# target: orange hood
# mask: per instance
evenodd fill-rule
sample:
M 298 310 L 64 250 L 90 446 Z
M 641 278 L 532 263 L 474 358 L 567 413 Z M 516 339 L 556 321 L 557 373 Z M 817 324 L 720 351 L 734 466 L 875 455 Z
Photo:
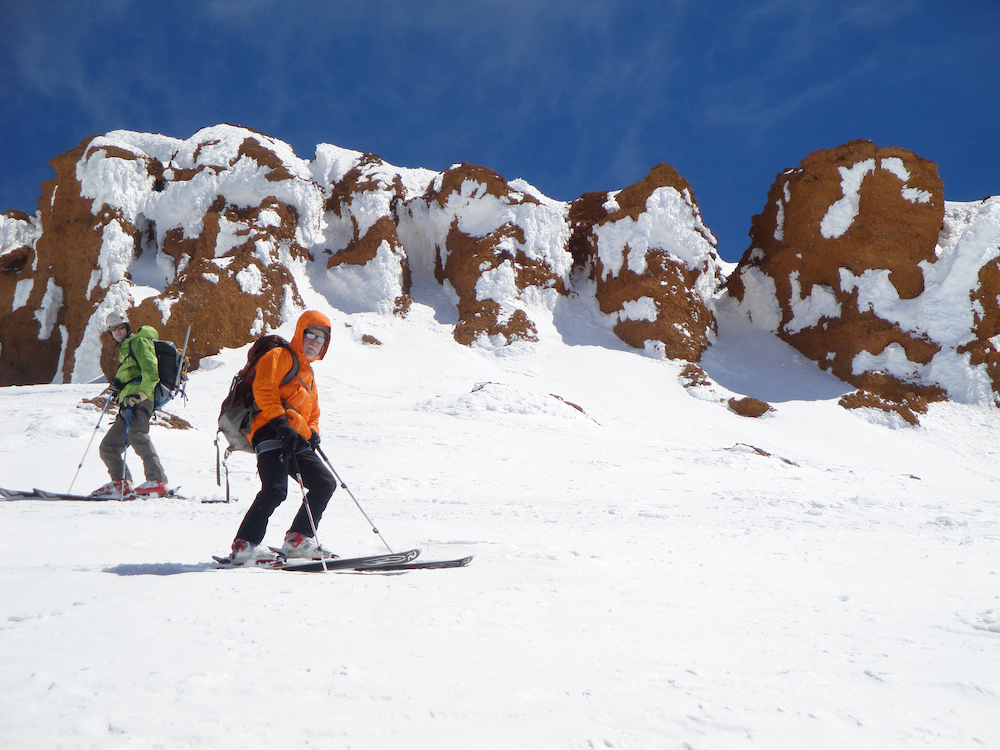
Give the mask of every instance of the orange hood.
M 323 359 L 330 345 L 331 324 L 329 318 L 321 312 L 313 310 L 307 310 L 298 319 L 294 336 L 290 342 L 291 347 L 302 360 L 306 359 L 303 350 L 304 333 L 307 327 L 313 326 L 324 329 L 327 336 L 319 355 L 310 361 Z

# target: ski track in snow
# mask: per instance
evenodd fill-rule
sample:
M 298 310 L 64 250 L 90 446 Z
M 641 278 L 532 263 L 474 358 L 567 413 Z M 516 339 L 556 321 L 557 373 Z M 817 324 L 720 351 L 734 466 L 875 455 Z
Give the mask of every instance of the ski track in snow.
M 15 748 L 211 747 L 284 746 L 332 748 L 851 748 L 1000 746 L 1000 601 L 997 449 L 1000 425 L 996 411 L 952 404 L 934 404 L 919 429 L 900 427 L 878 413 L 846 412 L 835 401 L 848 387 L 809 367 L 778 341 L 765 342 L 771 368 L 745 357 L 755 344 L 725 328 L 703 365 L 717 384 L 689 393 L 677 381 L 682 364 L 599 347 L 542 341 L 497 352 L 460 348 L 427 308 L 417 305 L 407 320 L 337 313 L 331 355 L 315 366 L 321 388 L 323 448 L 392 548 L 421 547 L 423 559 L 476 555 L 468 569 L 387 574 L 293 574 L 260 570 L 210 571 L 210 555 L 224 553 L 257 488 L 252 456 L 230 458 L 233 504 L 203 502 L 224 497 L 215 480 L 214 422 L 220 401 L 246 352 L 225 352 L 192 374 L 188 403 L 166 407 L 196 426 L 193 432 L 154 427 L 153 436 L 173 485 L 190 498 L 121 503 L 0 502 L 0 520 L 12 550 L 0 573 L 0 746 Z M 68 489 L 100 412 L 79 402 L 100 386 L 19 386 L 0 390 L 0 487 Z M 385 551 L 345 491 L 338 490 L 319 529 L 322 542 L 345 556 Z M 736 393 L 771 399 L 778 410 L 756 421 L 731 414 L 722 402 Z M 96 449 L 111 416 L 98 431 L 73 490 L 84 493 L 107 480 Z M 266 542 L 278 543 L 300 500 L 294 485 L 270 524 Z M 361 331 L 378 337 L 381 348 L 357 344 Z

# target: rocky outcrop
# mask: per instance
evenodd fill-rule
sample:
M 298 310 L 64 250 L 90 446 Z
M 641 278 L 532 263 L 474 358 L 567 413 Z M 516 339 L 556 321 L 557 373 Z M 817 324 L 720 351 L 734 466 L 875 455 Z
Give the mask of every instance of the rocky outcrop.
M 56 178 L 43 184 L 38 213 L 34 219 L 34 242 L 13 250 L 15 262 L 7 265 L 7 253 L 0 257 L 17 289 L 9 308 L 5 303 L 0 334 L 0 345 L 3 353 L 0 377 L 17 382 L 53 382 L 60 370 L 73 367 L 83 328 L 77 312 L 91 307 L 90 298 L 95 273 L 115 273 L 118 269 L 101 269 L 98 262 L 102 235 L 117 231 L 117 213 L 111 210 L 91 211 L 91 203 L 81 197 L 75 166 L 86 151 L 88 140 L 73 150 L 56 157 L 49 162 L 56 174 Z
M 708 303 L 721 280 L 714 252 L 716 240 L 701 219 L 700 210 L 688 182 L 669 165 L 659 164 L 638 184 L 614 193 L 588 193 L 571 206 L 569 216 L 573 232 L 570 247 L 575 262 L 595 284 L 595 295 L 602 312 L 615 317 L 614 331 L 619 338 L 635 348 L 655 347 L 668 357 L 697 362 L 717 324 Z
M 946 396 L 963 401 L 980 401 L 997 391 L 995 347 L 988 339 L 996 334 L 997 297 L 988 287 L 1000 247 L 983 256 L 961 237 L 972 221 L 982 221 L 984 231 L 995 231 L 997 216 L 986 206 L 974 217 L 960 204 L 947 207 L 936 165 L 902 148 L 881 148 L 868 141 L 853 141 L 840 147 L 811 153 L 798 167 L 779 174 L 769 193 L 764 211 L 752 219 L 751 245 L 726 283 L 729 293 L 754 323 L 769 329 L 840 378 L 859 387 L 859 394 L 847 403 L 902 405 L 908 412 Z
M 457 342 L 468 345 L 480 339 L 503 345 L 516 340 L 537 340 L 538 331 L 530 309 L 551 310 L 557 296 L 567 294 L 571 257 L 566 249 L 569 234 L 563 210 L 556 204 L 542 201 L 524 186 L 521 190 L 490 169 L 470 164 L 459 164 L 444 172 L 431 186 L 423 198 L 406 206 L 408 236 L 423 235 L 432 254 L 434 279 L 450 288 L 457 297 L 458 323 L 453 334 Z
M 407 253 L 398 235 L 396 212 L 398 203 L 412 198 L 415 191 L 404 184 L 401 173 L 394 172 L 377 155 L 363 154 L 338 181 L 330 183 L 325 204 L 328 237 L 337 237 L 336 249 L 323 248 L 327 270 L 338 269 L 327 276 L 338 286 L 338 296 L 342 306 L 350 310 L 373 309 L 405 315 L 412 303 L 410 294 L 411 278 Z M 415 187 L 424 187 L 421 179 Z
M 44 184 L 36 215 L 9 212 L 0 216 L 0 385 L 89 381 L 110 370 L 103 324 L 110 310 L 126 311 L 136 325 L 151 324 L 163 337 L 179 342 L 190 324 L 192 361 L 250 340 L 293 319 L 303 307 L 324 304 L 341 311 L 404 315 L 421 302 L 455 320 L 454 337 L 461 344 L 494 347 L 561 335 L 559 307 L 590 316 L 633 348 L 695 363 L 712 340 L 720 276 L 714 238 L 704 223 L 689 183 L 667 164 L 656 165 L 642 181 L 619 191 L 587 193 L 569 204 L 549 199 L 523 180 L 510 180 L 484 167 L 460 163 L 443 172 L 393 167 L 378 157 L 321 144 L 310 161 L 298 158 L 284 142 L 245 128 L 220 124 L 184 140 L 121 130 L 91 138 L 51 161 L 56 177 Z M 936 165 L 904 149 L 856 141 L 814 153 L 776 178 L 764 209 L 751 223 L 751 245 L 726 283 L 727 302 L 859 390 L 841 403 L 893 411 L 910 422 L 935 399 L 1000 403 L 1000 197 L 973 203 L 946 203 Z
M 632 346 L 695 361 L 706 344 L 714 321 L 708 305 L 719 278 L 713 237 L 702 224 L 689 185 L 671 168 L 661 164 L 643 182 L 595 201 L 589 194 L 573 205 L 550 200 L 522 180 L 510 181 L 483 167 L 463 163 L 443 172 L 392 167 L 378 157 L 320 144 L 310 162 L 297 158 L 286 143 L 246 128 L 222 125 L 203 129 L 187 140 L 121 130 L 90 138 L 51 162 L 57 177 L 44 185 L 37 216 L 4 215 L 0 240 L 0 385 L 46 382 L 87 382 L 114 367 L 105 347 L 104 321 L 111 310 L 126 311 L 135 325 L 152 325 L 162 337 L 180 342 L 190 325 L 189 353 L 193 363 L 224 348 L 237 347 L 293 318 L 304 305 L 324 302 L 341 311 L 405 315 L 414 303 L 414 287 L 443 289 L 457 311 L 454 339 L 465 345 L 503 346 L 556 331 L 552 315 L 559 302 L 573 296 L 594 299 L 607 325 Z M 582 287 L 573 287 L 574 273 L 584 270 Z
M 733 412 L 742 416 L 756 418 L 762 417 L 769 412 L 775 410 L 768 403 L 752 397 L 745 397 L 741 398 L 729 398 L 728 405 Z
M 34 373 L 8 377 L 15 382 L 84 382 L 107 372 L 112 360 L 101 361 L 104 321 L 110 309 L 127 310 L 134 325 L 151 324 L 162 337 L 182 342 L 188 324 L 193 330 L 189 349 L 194 361 L 223 347 L 239 346 L 266 327 L 280 324 L 280 307 L 285 297 L 297 298 L 285 262 L 308 255 L 297 238 L 298 212 L 294 204 L 269 194 L 255 201 L 228 201 L 221 183 L 236 176 L 274 182 L 291 179 L 268 138 L 241 129 L 238 140 L 228 128 L 208 129 L 190 142 L 140 134 L 115 133 L 86 140 L 78 148 L 51 161 L 57 177 L 44 185 L 38 217 L 42 230 L 36 244 L 32 274 L 34 288 L 24 307 L 43 322 L 32 330 L 19 327 L 27 351 L 35 351 Z
M 49 382 L 44 378 L 54 371 L 58 356 L 58 347 L 49 342 L 53 326 L 44 313 L 37 317 L 47 284 L 48 276 L 40 277 L 36 292 L 36 245 L 41 231 L 37 219 L 21 212 L 10 211 L 0 216 L 0 299 L 5 302 L 0 329 L 0 383 L 24 383 Z M 47 336 L 42 339 L 43 328 Z

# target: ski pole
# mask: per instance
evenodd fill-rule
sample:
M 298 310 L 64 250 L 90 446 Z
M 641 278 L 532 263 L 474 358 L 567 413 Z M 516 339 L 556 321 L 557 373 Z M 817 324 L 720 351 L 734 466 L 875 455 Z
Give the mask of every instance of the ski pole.
M 74 485 L 87 454 L 92 444 L 94 437 L 107 410 L 113 397 L 113 394 L 109 394 L 97 423 L 91 435 L 90 439 L 72 480 L 69 488 L 67 494 L 72 493 L 73 484 Z
M 120 489 L 120 501 L 124 501 L 124 492 L 125 480 L 127 473 L 126 457 L 129 440 L 129 429 L 132 409 L 128 406 L 125 411 L 125 424 L 124 445 L 122 454 L 123 466 Z
M 222 458 L 219 445 L 218 434 L 217 432 L 215 440 L 216 451 L 217 455 L 216 466 L 217 486 L 221 486 L 221 470 L 224 466 L 226 474 L 226 503 L 230 503 L 230 485 L 227 458 Z
M 318 537 L 317 528 L 309 505 L 307 501 L 306 490 L 298 467 L 298 463 L 293 453 L 290 460 L 294 462 L 295 478 L 299 485 L 302 495 L 302 502 L 308 518 L 313 537 L 319 550 L 320 558 L 324 573 L 328 571 L 324 551 Z
M 323 451 L 318 446 L 314 449 L 323 459 L 333 474 L 340 486 L 346 491 L 367 521 L 372 528 L 373 532 L 380 538 L 391 554 L 393 551 L 379 531 L 375 526 L 354 495 L 340 477 Z
M 184 342 L 181 353 L 180 364 L 176 380 L 171 389 L 172 393 L 180 390 L 186 402 L 186 386 L 185 363 L 186 352 L 188 345 L 191 330 L 191 326 L 189 323 L 186 333 Z M 184 388 L 181 387 L 182 381 L 184 381 Z

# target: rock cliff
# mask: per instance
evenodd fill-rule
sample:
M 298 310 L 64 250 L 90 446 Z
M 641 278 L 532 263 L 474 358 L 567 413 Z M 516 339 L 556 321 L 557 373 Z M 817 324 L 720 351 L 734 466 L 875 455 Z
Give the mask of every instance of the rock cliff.
M 763 211 L 752 220 L 751 245 L 726 283 L 728 291 L 751 321 L 772 331 L 833 374 L 859 388 L 844 404 L 896 410 L 912 423 L 929 401 L 947 398 L 969 402 L 994 400 L 1000 389 L 997 346 L 992 340 L 998 331 L 998 256 L 1000 252 L 1000 203 L 992 198 L 977 204 L 946 204 L 936 165 L 902 148 L 880 148 L 869 141 L 853 141 L 838 147 L 809 154 L 798 167 L 777 175 Z
M 188 325 L 192 328 L 189 352 L 194 362 L 223 348 L 239 347 L 320 299 L 343 311 L 406 315 L 414 301 L 415 280 L 442 288 L 455 305 L 455 340 L 466 345 L 502 346 L 539 337 L 539 324 L 552 328 L 552 314 L 560 299 L 585 297 L 594 300 L 606 325 L 631 346 L 694 361 L 707 346 L 714 323 L 710 301 L 720 279 L 714 239 L 702 222 L 691 188 L 672 168 L 661 164 L 636 186 L 567 203 L 550 200 L 522 180 L 509 181 L 484 167 L 461 163 L 443 172 L 392 167 L 376 156 L 320 144 L 310 162 L 296 157 L 287 143 L 238 126 L 220 125 L 201 130 L 187 140 L 121 130 L 93 137 L 50 162 L 57 175 L 44 185 L 37 215 L 5 214 L 0 231 L 0 385 L 46 382 L 86 382 L 108 372 L 111 362 L 101 363 L 104 320 L 112 309 L 126 311 L 135 323 L 153 325 L 162 337 L 180 342 Z

